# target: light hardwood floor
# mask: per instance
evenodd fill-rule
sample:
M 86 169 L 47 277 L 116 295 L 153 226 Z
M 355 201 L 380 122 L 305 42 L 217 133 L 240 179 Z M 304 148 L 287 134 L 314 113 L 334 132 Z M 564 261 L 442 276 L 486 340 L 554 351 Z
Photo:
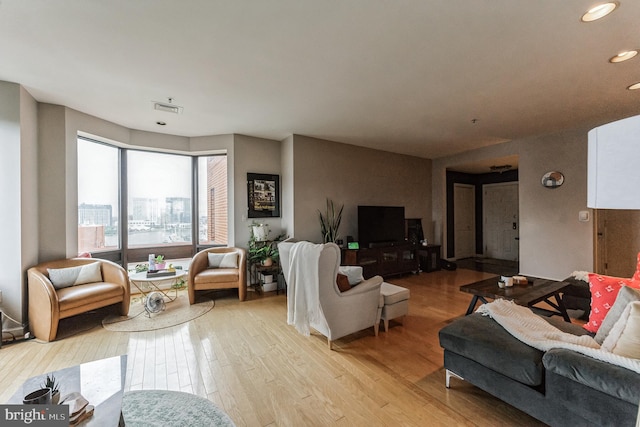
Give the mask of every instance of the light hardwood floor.
M 356 426 L 415 426 L 460 425 L 471 426 L 544 425 L 467 383 L 453 379 L 451 390 L 444 387 L 443 353 L 438 342 L 438 330 L 464 313 L 470 300 L 470 295 L 459 292 L 460 285 L 492 276 L 488 273 L 459 269 L 392 278 L 387 281 L 411 289 L 410 310 L 402 325 L 392 321 L 390 331 L 375 337 L 372 328 L 334 342 L 334 351 L 329 351 L 325 338 L 317 333 L 305 338 L 286 324 L 286 297 L 272 293 L 262 296 L 250 292 L 247 301 L 240 303 L 232 292 L 215 293 L 216 305 L 209 313 L 189 323 L 162 330 L 134 333 L 110 332 L 99 326 L 99 320 L 82 320 L 90 330 L 46 344 L 33 340 L 4 346 L 0 351 L 0 401 L 5 402 L 25 379 L 31 376 L 89 361 L 124 354 L 128 355 L 126 390 L 155 389 L 179 390 L 206 397 L 225 410 L 238 426 L 314 426 L 333 425 Z

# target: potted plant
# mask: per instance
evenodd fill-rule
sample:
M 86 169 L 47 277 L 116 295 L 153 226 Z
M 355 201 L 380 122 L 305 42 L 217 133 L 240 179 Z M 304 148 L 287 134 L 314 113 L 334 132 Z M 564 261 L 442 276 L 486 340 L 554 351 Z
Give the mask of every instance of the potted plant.
M 60 398 L 59 385 L 54 375 L 50 374 L 52 375 L 47 375 L 45 382 L 42 385 L 43 388 L 51 388 L 51 400 L 53 404 L 58 404 Z
M 162 255 L 157 255 L 155 258 L 155 269 L 157 270 L 161 270 L 165 268 L 166 264 L 166 263 L 164 260 L 164 256 Z
M 318 210 L 319 217 L 321 228 L 321 232 L 323 237 L 324 243 L 330 242 L 335 243 L 338 238 L 338 230 L 341 222 L 341 218 L 344 206 L 342 204 L 337 212 L 332 200 L 326 198 L 326 207 L 324 215 Z
M 250 244 L 249 248 L 248 257 L 248 261 L 252 263 L 258 263 L 264 266 L 271 266 L 273 263 L 278 261 L 279 253 L 276 245 L 270 242 L 262 245 Z
M 279 259 L 279 253 L 277 247 L 277 243 L 285 237 L 284 233 L 280 234 L 272 240 L 262 240 L 267 236 L 270 231 L 267 224 L 258 224 L 254 222 L 254 223 L 250 225 L 250 237 L 249 241 L 247 259 L 250 264 L 259 264 L 265 266 L 270 266 L 273 262 L 277 262 Z M 260 230 L 264 230 L 266 226 L 266 234 L 262 234 Z M 257 230 L 259 234 L 255 234 Z
M 268 236 L 270 232 L 269 226 L 268 224 L 260 223 L 253 223 L 251 226 L 251 230 L 255 241 L 264 241 L 268 240 Z

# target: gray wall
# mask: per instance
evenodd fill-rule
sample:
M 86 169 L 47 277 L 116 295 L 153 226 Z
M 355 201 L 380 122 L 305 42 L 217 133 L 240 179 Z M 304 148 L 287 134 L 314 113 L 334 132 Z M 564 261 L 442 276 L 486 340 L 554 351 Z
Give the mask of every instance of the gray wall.
M 20 164 L 21 170 L 20 174 L 21 208 L 20 216 L 21 220 L 20 230 L 21 240 L 21 248 L 20 252 L 21 260 L 20 280 L 16 281 L 20 286 L 21 291 L 9 295 L 7 301 L 11 308 L 10 313 L 18 317 L 14 319 L 22 323 L 27 317 L 26 307 L 22 307 L 22 315 L 20 316 L 18 311 L 22 301 L 27 293 L 27 285 L 24 271 L 37 263 L 40 240 L 38 234 L 30 231 L 38 229 L 40 209 L 38 207 L 38 167 L 39 163 L 38 152 L 37 103 L 25 89 L 20 87 L 20 128 L 21 144 Z M 11 324 L 15 327 L 19 325 Z
M 65 111 L 64 107 L 47 104 L 38 104 L 38 126 L 39 140 L 38 145 L 39 173 L 38 178 L 39 182 L 38 203 L 41 208 L 38 230 L 40 235 L 39 258 L 46 259 L 65 258 L 67 254 L 66 201 L 67 194 L 66 185 L 66 152 L 67 154 L 65 135 Z
M 0 159 L 0 192 L 4 208 L 0 210 L 0 222 L 3 226 L 0 242 L 0 257 L 4 266 L 0 271 L 0 288 L 3 300 L 1 304 L 3 312 L 21 324 L 26 320 L 26 311 L 23 303 L 26 293 L 25 270 L 37 260 L 38 236 L 31 230 L 37 230 L 37 199 L 38 187 L 37 176 L 38 170 L 37 145 L 37 103 L 22 87 L 14 83 L 0 82 L 0 137 L 2 152 Z M 5 319 L 3 323 L 6 331 L 16 325 Z
M 235 178 L 236 184 L 233 190 L 234 200 L 236 225 L 234 231 L 237 246 L 247 248 L 250 235 L 250 225 L 255 222 L 269 224 L 271 231 L 270 237 L 276 237 L 282 230 L 281 218 L 248 218 L 247 177 L 247 172 L 281 175 L 280 142 L 276 141 L 240 135 L 234 135 L 234 148 L 236 157 L 235 164 Z
M 295 189 L 294 176 L 294 165 L 293 148 L 294 136 L 292 135 L 281 141 L 281 184 L 282 194 L 281 198 L 282 202 L 282 212 L 281 225 L 284 232 L 289 236 L 293 236 L 295 211 L 294 194 Z
M 519 155 L 519 204 L 520 226 L 520 273 L 528 275 L 562 280 L 575 270 L 593 271 L 593 222 L 578 222 L 578 213 L 582 210 L 589 210 L 586 206 L 587 129 L 575 129 L 567 132 L 513 141 L 434 160 L 433 177 L 434 199 L 434 228 L 437 241 L 443 244 L 446 254 L 445 199 L 445 178 L 446 168 L 484 159 L 498 158 L 513 155 Z M 565 176 L 564 186 L 551 190 L 541 186 L 541 178 L 544 173 L 553 170 L 561 171 Z
M 270 223 L 274 234 L 284 230 L 291 236 L 321 242 L 317 211 L 324 209 L 326 197 L 345 206 L 340 235 L 357 237 L 357 205 L 404 205 L 407 217 L 422 218 L 425 235 L 430 241 L 444 242 L 444 205 L 445 171 L 448 166 L 516 154 L 520 156 L 521 273 L 560 279 L 574 270 L 592 270 L 592 223 L 578 223 L 578 211 L 586 209 L 586 163 L 587 129 L 583 129 L 497 145 L 433 161 L 297 135 L 275 141 L 241 135 L 224 135 L 187 138 L 132 130 L 61 106 L 36 103 L 20 85 L 0 82 L 3 104 L 0 108 L 0 129 L 4 151 L 3 164 L 2 194 L 11 205 L 21 208 L 2 211 L 0 217 L 5 224 L 21 224 L 17 231 L 8 226 L 7 235 L 0 245 L 0 253 L 10 267 L 0 272 L 0 289 L 4 289 L 5 309 L 20 318 L 26 302 L 24 298 L 24 272 L 27 267 L 46 260 L 75 256 L 77 252 L 77 191 L 76 142 L 78 133 L 96 136 L 124 146 L 201 154 L 227 152 L 229 192 L 233 199 L 229 204 L 230 245 L 247 246 L 251 221 L 247 216 L 246 172 L 279 174 L 281 178 L 281 201 L 282 217 L 260 221 Z M 565 175 L 565 186 L 555 190 L 543 189 L 539 178 L 548 170 L 561 170 Z
M 593 222 L 579 222 L 578 217 L 580 210 L 592 211 L 586 207 L 587 187 L 587 128 L 546 136 L 524 140 L 521 144 L 519 177 L 520 181 L 520 247 L 521 271 L 525 274 L 556 279 L 564 279 L 576 270 L 593 271 Z M 540 181 L 543 174 L 553 170 L 562 172 L 565 177 L 564 185 L 555 189 L 549 189 L 542 186 Z
M 295 203 L 293 223 L 287 223 L 289 234 L 297 238 L 318 242 L 322 241 L 318 216 L 318 210 L 324 212 L 327 197 L 339 205 L 344 204 L 343 216 L 339 234 L 343 238 L 350 235 L 357 239 L 357 205 L 368 205 L 404 206 L 406 218 L 422 218 L 423 224 L 431 224 L 431 160 L 375 150 L 298 135 L 293 135 L 292 147 L 293 175 L 293 199 Z

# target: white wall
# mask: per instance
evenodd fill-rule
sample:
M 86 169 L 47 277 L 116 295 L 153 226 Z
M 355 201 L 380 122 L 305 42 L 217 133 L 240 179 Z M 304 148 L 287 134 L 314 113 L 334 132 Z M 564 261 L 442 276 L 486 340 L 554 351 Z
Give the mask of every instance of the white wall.
M 544 278 L 563 279 L 576 270 L 593 271 L 593 222 L 578 222 L 578 211 L 587 210 L 586 201 L 587 129 L 575 129 L 566 132 L 504 143 L 434 160 L 433 175 L 433 215 L 436 241 L 443 245 L 443 253 L 446 253 L 446 205 L 445 201 L 446 179 L 446 168 L 485 159 L 497 158 L 513 155 L 519 155 L 520 267 L 520 273 Z M 564 186 L 552 190 L 542 187 L 541 178 L 544 173 L 554 170 L 561 171 L 565 176 Z

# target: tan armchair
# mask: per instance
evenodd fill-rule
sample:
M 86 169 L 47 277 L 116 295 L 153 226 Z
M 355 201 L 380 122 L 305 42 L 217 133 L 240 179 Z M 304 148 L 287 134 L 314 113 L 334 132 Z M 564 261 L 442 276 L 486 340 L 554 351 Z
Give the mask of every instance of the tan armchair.
M 373 326 L 374 334 L 378 335 L 382 306 L 380 289 L 383 281 L 382 276 L 375 276 L 361 282 L 348 290 L 341 292 L 336 281 L 341 257 L 340 248 L 333 243 L 314 245 L 318 252 L 313 249 L 307 250 L 300 244 L 312 245 L 308 242 L 300 242 L 290 239 L 278 244 L 280 260 L 287 283 L 288 323 L 293 325 L 303 334 L 308 334 L 305 326 L 309 326 L 327 337 L 329 349 L 332 349 L 332 341 Z M 319 304 L 319 310 L 314 307 L 304 306 L 312 302 Z M 308 272 L 317 274 L 315 280 Z M 301 291 L 305 296 L 300 297 Z
M 130 292 L 128 275 L 124 268 L 110 261 L 98 259 L 80 258 L 74 258 L 43 263 L 28 269 L 28 313 L 30 329 L 37 339 L 48 342 L 56 339 L 58 328 L 59 320 L 100 308 L 119 303 L 120 314 L 124 316 L 128 314 L 130 303 Z M 101 282 L 95 282 L 70 286 L 60 289 L 56 289 L 50 279 L 48 269 L 60 269 L 96 263 L 100 263 Z
M 224 248 L 219 248 L 208 248 L 197 253 L 193 258 L 189 267 L 188 293 L 190 304 L 195 304 L 195 291 L 204 290 L 238 288 L 238 292 L 240 301 L 245 301 L 247 291 L 246 270 L 246 251 L 241 248 L 228 247 Z M 209 254 L 237 254 L 235 268 L 224 264 L 220 267 L 210 267 L 209 258 Z

